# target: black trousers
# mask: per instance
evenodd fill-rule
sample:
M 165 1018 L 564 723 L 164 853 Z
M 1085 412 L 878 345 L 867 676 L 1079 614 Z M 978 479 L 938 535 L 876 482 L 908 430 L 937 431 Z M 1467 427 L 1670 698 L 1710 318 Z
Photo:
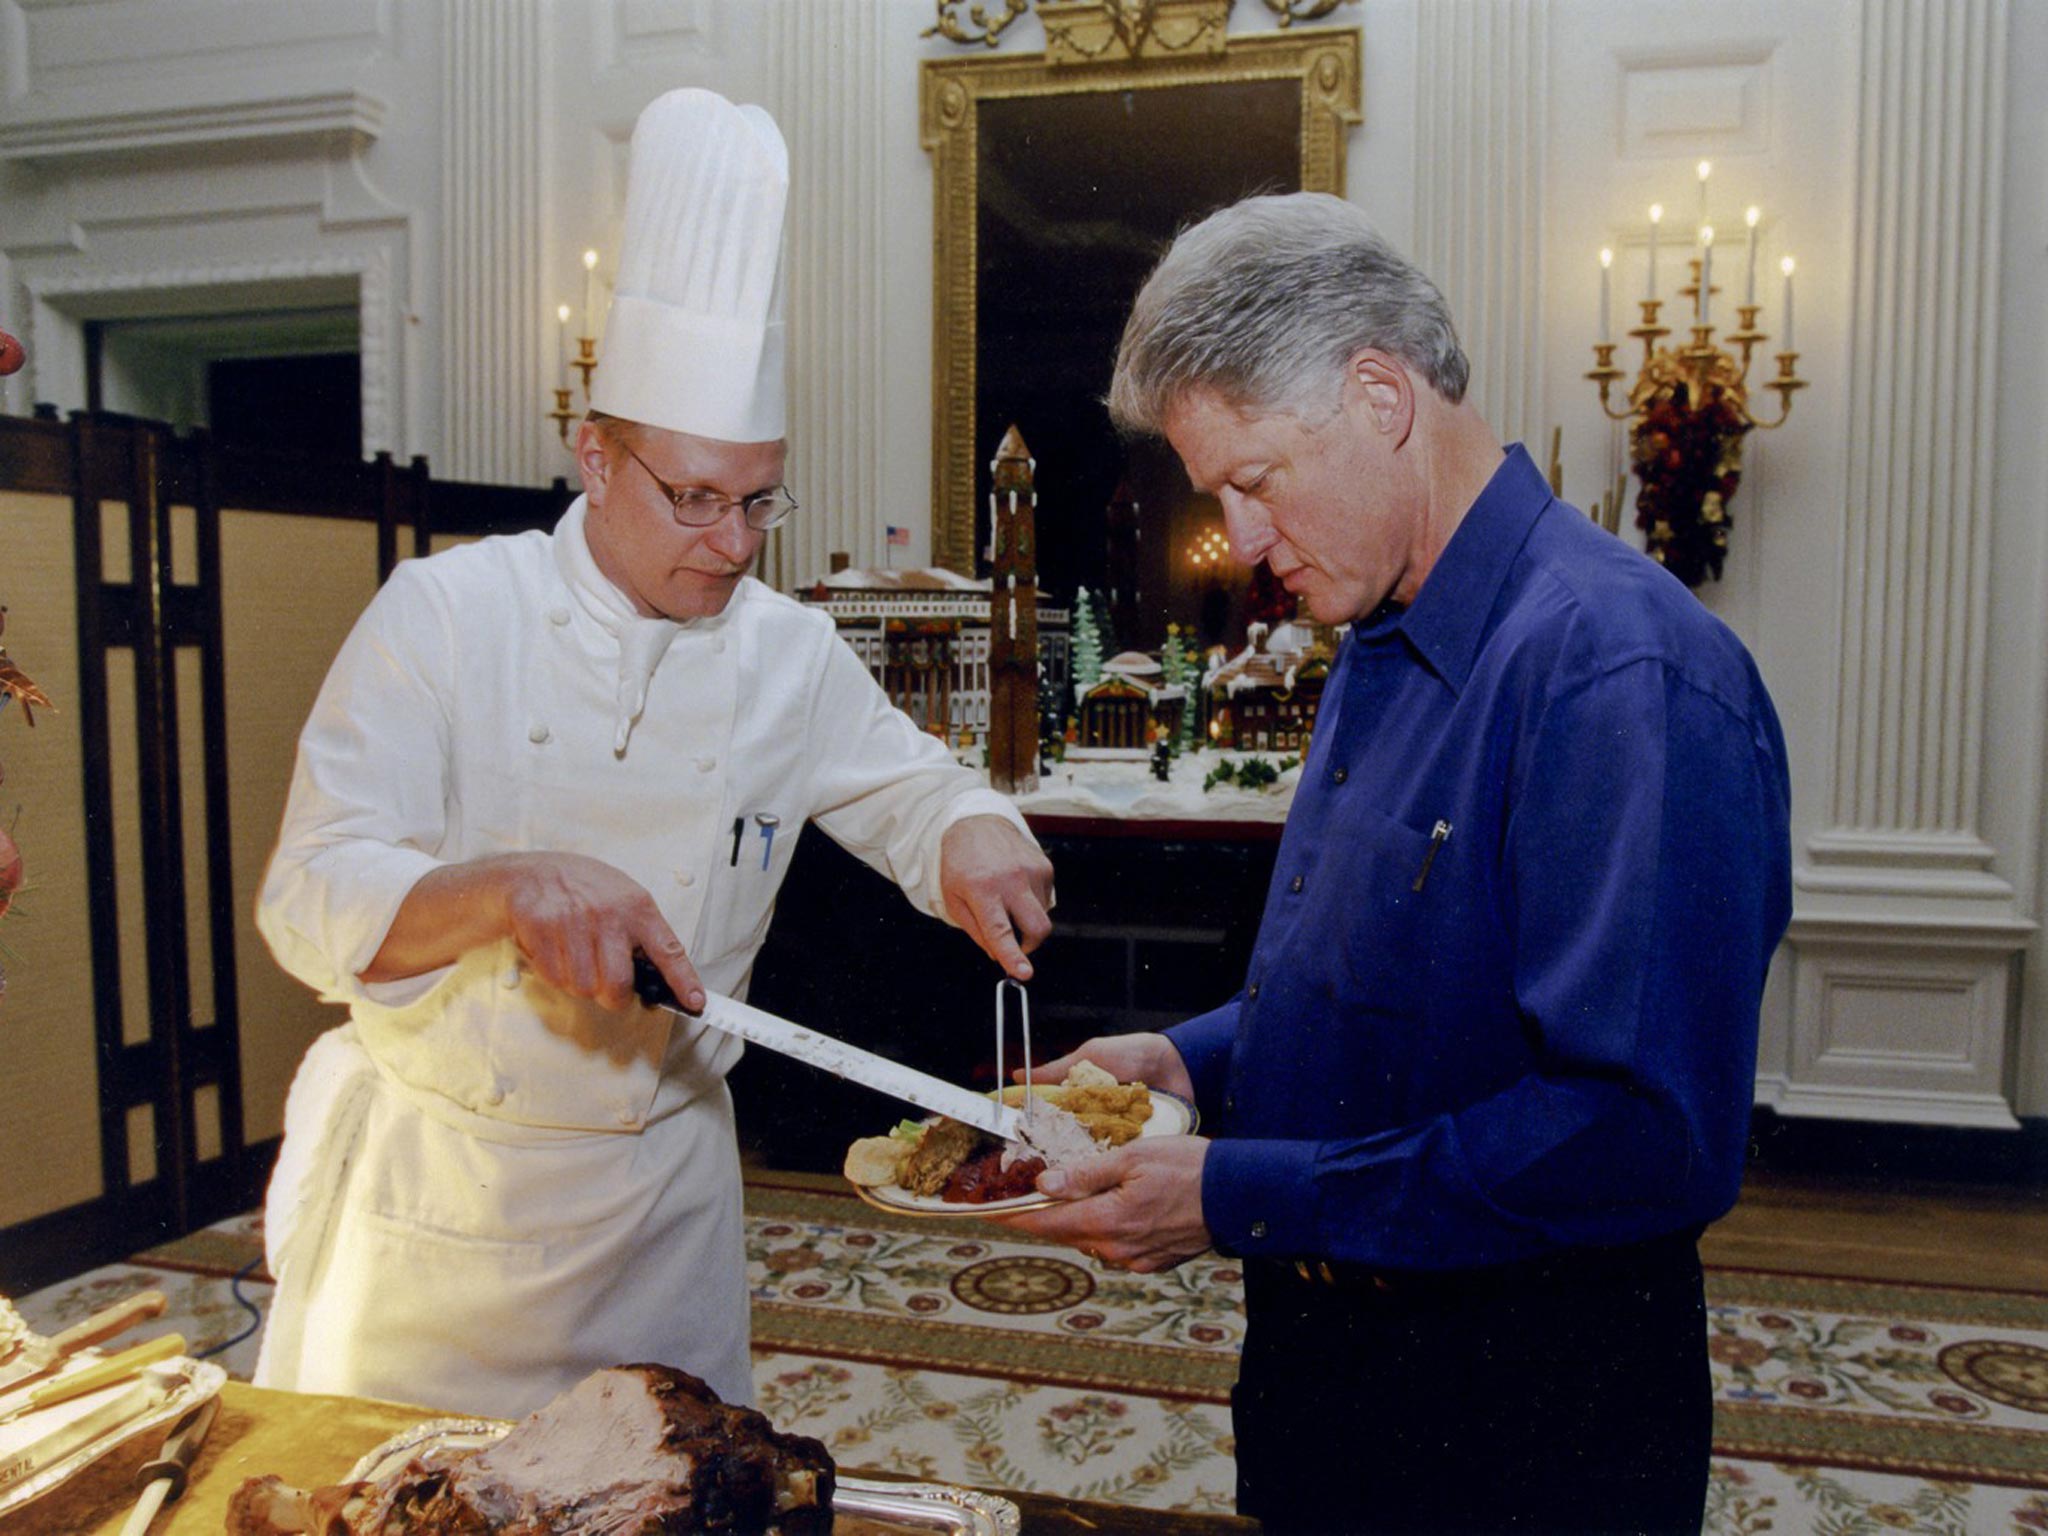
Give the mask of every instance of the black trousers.
M 1622 1249 L 1577 1251 L 1549 1261 L 1443 1276 L 1336 1273 L 1336 1282 L 1301 1278 L 1290 1264 L 1246 1263 L 1248 1328 L 1233 1405 L 1240 1511 L 1283 1533 L 1697 1533 L 1702 1526 L 1713 1412 L 1696 1231 Z

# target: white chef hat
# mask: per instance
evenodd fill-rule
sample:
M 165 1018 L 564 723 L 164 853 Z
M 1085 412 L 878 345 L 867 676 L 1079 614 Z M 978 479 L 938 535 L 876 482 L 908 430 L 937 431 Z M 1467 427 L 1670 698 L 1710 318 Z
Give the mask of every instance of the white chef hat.
M 707 89 L 680 89 L 664 94 L 642 112 L 633 135 L 617 286 L 591 395 L 593 409 L 631 421 L 731 442 L 767 442 L 786 435 L 782 233 L 788 190 L 788 150 L 771 116 L 759 106 L 737 106 Z

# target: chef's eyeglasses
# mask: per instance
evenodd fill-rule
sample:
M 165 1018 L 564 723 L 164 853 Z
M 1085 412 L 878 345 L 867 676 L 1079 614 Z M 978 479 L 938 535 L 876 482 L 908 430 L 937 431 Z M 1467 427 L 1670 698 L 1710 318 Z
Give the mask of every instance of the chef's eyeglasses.
M 779 525 L 799 508 L 785 486 L 755 493 L 743 498 L 729 498 L 707 488 L 679 488 L 668 483 L 623 441 L 619 446 L 642 467 L 671 503 L 675 519 L 681 526 L 701 528 L 717 525 L 729 510 L 739 509 L 747 526 L 757 531 L 767 531 Z

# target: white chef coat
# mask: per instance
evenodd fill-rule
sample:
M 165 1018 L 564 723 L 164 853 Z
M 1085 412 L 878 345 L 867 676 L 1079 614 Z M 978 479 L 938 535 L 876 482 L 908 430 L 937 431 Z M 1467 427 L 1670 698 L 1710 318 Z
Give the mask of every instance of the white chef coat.
M 741 1050 L 734 1039 L 637 1005 L 615 1012 L 563 994 L 527 971 L 509 939 L 425 975 L 373 986 L 359 982 L 413 883 L 438 866 L 511 851 L 566 850 L 609 861 L 649 889 L 710 989 L 742 995 L 800 830 L 810 819 L 943 918 L 938 849 L 945 829 L 968 814 L 1019 815 L 890 704 L 828 618 L 745 579 L 721 615 L 680 623 L 639 618 L 590 557 L 579 498 L 552 533 L 493 538 L 399 566 L 343 644 L 305 728 L 279 843 L 258 901 L 257 924 L 283 967 L 351 1011 L 352 1023 L 315 1043 L 293 1086 L 266 1236 L 278 1284 L 256 1379 L 261 1385 L 386 1397 L 461 1412 L 519 1415 L 599 1366 L 651 1359 L 693 1370 L 731 1401 L 751 1400 L 737 1168 L 724 1076 Z

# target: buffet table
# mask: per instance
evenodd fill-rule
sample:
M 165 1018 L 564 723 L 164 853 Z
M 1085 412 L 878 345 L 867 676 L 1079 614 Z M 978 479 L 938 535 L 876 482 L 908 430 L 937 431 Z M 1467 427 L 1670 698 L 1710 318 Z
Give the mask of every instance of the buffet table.
M 186 1494 L 157 1517 L 151 1536 L 220 1536 L 229 1499 L 245 1478 L 273 1473 L 301 1487 L 338 1481 L 361 1455 L 390 1436 L 438 1415 L 426 1410 L 367 1400 L 279 1392 L 230 1381 L 223 1391 L 219 1415 L 196 1464 Z M 134 1500 L 129 1484 L 137 1468 L 156 1451 L 161 1436 L 145 1436 L 102 1461 L 74 1482 L 0 1522 L 0 1536 L 27 1536 L 30 1532 L 117 1536 Z M 1256 1524 L 1228 1517 L 1174 1513 L 1005 1492 L 1020 1506 L 1025 1533 L 1086 1533 L 1090 1536 L 1254 1536 Z M 851 1466 L 844 1470 L 866 1476 L 882 1476 Z

